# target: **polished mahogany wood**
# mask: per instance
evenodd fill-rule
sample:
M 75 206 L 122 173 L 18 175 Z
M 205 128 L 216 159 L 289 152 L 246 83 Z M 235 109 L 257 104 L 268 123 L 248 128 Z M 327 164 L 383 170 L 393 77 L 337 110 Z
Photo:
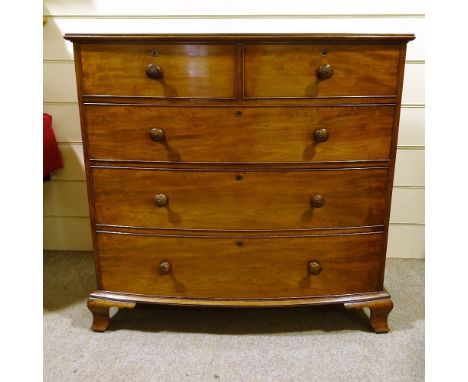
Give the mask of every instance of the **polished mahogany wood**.
M 313 238 L 280 238 L 244 239 L 240 242 L 231 239 L 169 238 L 107 234 L 99 233 L 98 244 L 103 286 L 104 290 L 115 290 L 123 292 L 155 295 L 212 298 L 216 297 L 233 298 L 261 298 L 311 296 L 369 292 L 383 289 L 378 272 L 384 259 L 381 234 L 369 234 L 346 236 L 325 236 Z M 311 261 L 319 262 L 322 270 L 316 274 L 310 272 Z M 159 265 L 164 262 L 170 263 L 170 272 L 161 274 Z
M 415 36 L 407 34 L 275 34 L 109 35 L 71 34 L 64 37 L 73 41 L 97 281 L 97 290 L 89 296 L 88 306 L 93 314 L 93 330 L 104 331 L 109 325 L 109 307 L 131 308 L 137 303 L 237 307 L 279 307 L 345 303 L 346 308 L 369 308 L 371 327 L 377 332 L 388 331 L 387 317 L 393 304 L 383 285 L 406 45 Z
M 130 302 L 152 304 L 161 304 L 178 306 L 215 307 L 221 307 L 234 308 L 238 307 L 247 308 L 264 308 L 305 306 L 337 304 L 378 301 L 384 299 L 391 299 L 389 293 L 385 290 L 382 291 L 350 294 L 314 296 L 306 297 L 264 298 L 202 298 L 170 297 L 107 291 L 98 290 L 90 293 L 90 298 L 102 300 L 110 304 L 114 302 Z
M 383 225 L 348 227 L 315 228 L 293 229 L 263 229 L 259 228 L 251 229 L 211 229 L 209 230 L 197 228 L 183 228 L 137 227 L 101 224 L 96 224 L 96 233 L 103 233 L 130 234 L 140 235 L 162 237 L 171 237 L 206 238 L 210 237 L 243 239 L 241 238 L 261 238 L 266 235 L 271 238 L 282 237 L 308 237 L 346 235 L 360 234 L 383 233 Z
M 394 34 L 362 33 L 358 34 L 352 33 L 290 33 L 286 34 L 274 33 L 247 33 L 231 34 L 227 33 L 191 34 L 124 34 L 92 33 L 94 34 L 76 33 L 67 33 L 64 38 L 77 44 L 84 43 L 112 43 L 165 42 L 163 43 L 172 42 L 234 42 L 238 43 L 255 42 L 280 42 L 293 44 L 296 43 L 338 43 L 393 44 L 405 44 L 410 41 L 415 39 L 414 34 Z
M 93 322 L 91 327 L 92 331 L 101 332 L 105 331 L 108 327 L 110 323 L 110 308 L 113 307 L 121 309 L 122 308 L 126 308 L 130 309 L 134 308 L 136 304 L 133 302 L 113 301 L 113 302 L 106 300 L 89 297 L 87 301 L 87 306 L 93 315 Z
M 83 94 L 83 84 L 81 72 L 81 56 L 80 47 L 78 44 L 74 44 L 73 49 L 75 61 L 75 69 L 78 94 L 77 93 L 80 116 L 80 125 L 82 138 L 84 159 L 84 164 L 86 180 L 87 191 L 90 221 L 91 225 L 91 237 L 93 249 L 93 257 L 95 269 L 96 282 L 96 286 L 99 290 L 102 284 L 101 283 L 100 270 L 97 251 L 95 250 L 97 245 L 96 238 L 96 232 L 94 228 L 95 223 L 94 212 L 94 203 L 92 181 L 89 158 L 87 154 L 89 148 L 87 134 L 87 127 L 85 121 L 85 112 L 83 106 L 84 101 Z
M 397 105 L 397 98 L 395 95 L 391 96 L 353 96 L 331 97 L 299 98 L 290 97 L 282 98 L 243 98 L 239 97 L 235 99 L 207 98 L 180 98 L 141 96 L 142 97 L 128 96 L 94 95 L 83 95 L 83 105 L 98 105 L 143 106 L 166 106 L 170 107 L 195 106 L 202 108 L 216 106 L 228 106 L 232 107 L 251 106 L 259 107 L 264 106 L 284 107 L 288 106 L 303 107 L 318 106 L 322 107 L 335 106 L 373 106 L 382 105 L 393 106 Z M 238 83 L 238 88 L 239 95 L 242 91 L 242 83 Z
M 183 97 L 212 98 L 235 98 L 235 84 L 236 46 L 232 44 L 162 44 L 89 44 L 81 46 L 81 59 L 84 94 L 88 95 L 141 96 L 166 97 L 174 98 Z M 148 77 L 147 71 L 148 65 L 153 65 L 152 78 Z M 161 74 L 157 74 L 156 66 L 160 69 Z
M 86 105 L 90 154 L 91 159 L 111 159 L 168 162 L 309 162 L 389 159 L 391 134 L 394 110 L 393 106 L 321 107 L 203 107 L 180 107 L 176 110 L 171 107 L 113 106 Z
M 271 229 L 325 227 L 349 227 L 379 225 L 383 223 L 387 170 L 383 168 L 352 170 L 250 171 L 229 172 L 223 171 L 137 170 L 110 168 L 92 168 L 97 223 L 128 226 L 218 229 Z M 167 198 L 167 206 L 160 208 L 154 205 L 154 194 L 164 194 Z
M 326 97 L 371 95 L 375 96 L 396 95 L 397 91 L 398 67 L 400 51 L 398 46 L 386 45 L 308 45 L 286 44 L 279 45 L 267 44 L 246 44 L 244 48 L 244 97 L 258 98 L 281 97 Z M 333 71 L 327 70 L 322 65 L 331 65 Z M 327 71 L 327 75 L 320 75 L 320 70 Z
M 373 301 L 355 302 L 348 302 L 344 304 L 346 309 L 355 309 L 368 308 L 370 311 L 370 324 L 373 330 L 377 333 L 385 333 L 389 331 L 389 327 L 387 322 L 389 314 L 393 308 L 393 304 L 392 299 L 388 298 L 386 299 L 381 299 Z
M 268 170 L 295 170 L 299 169 L 310 170 L 315 169 L 319 170 L 332 169 L 380 168 L 387 168 L 391 162 L 391 159 L 362 160 L 331 161 L 305 162 L 168 162 L 149 161 L 114 159 L 89 159 L 91 167 L 98 168 L 117 167 L 131 169 L 175 169 L 196 170 L 205 169 L 210 171 L 218 169 L 223 169 L 227 171 L 246 171 L 259 170 L 263 171 Z

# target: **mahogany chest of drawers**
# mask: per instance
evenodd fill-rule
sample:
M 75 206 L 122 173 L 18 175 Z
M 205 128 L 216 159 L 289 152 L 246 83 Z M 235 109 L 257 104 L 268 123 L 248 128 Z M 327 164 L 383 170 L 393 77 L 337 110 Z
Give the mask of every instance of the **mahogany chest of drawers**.
M 92 330 L 103 331 L 109 326 L 109 307 L 132 308 L 137 303 L 238 307 L 281 307 L 321 304 L 344 304 L 346 308 L 370 308 L 370 324 L 376 332 L 388 332 L 387 317 L 393 305 L 383 283 L 406 45 L 414 35 L 341 35 L 319 34 L 285 35 L 66 35 L 74 44 L 74 50 L 98 290 L 89 295 L 88 306 L 93 314 Z

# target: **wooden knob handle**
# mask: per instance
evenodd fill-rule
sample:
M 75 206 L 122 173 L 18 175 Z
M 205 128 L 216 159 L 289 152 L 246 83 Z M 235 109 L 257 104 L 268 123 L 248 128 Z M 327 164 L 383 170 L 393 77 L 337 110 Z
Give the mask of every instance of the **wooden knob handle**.
M 172 267 L 170 263 L 166 261 L 164 261 L 160 263 L 159 268 L 159 273 L 162 275 L 168 275 L 170 272 L 171 274 L 171 269 Z
M 161 79 L 163 75 L 162 69 L 160 66 L 152 64 L 149 64 L 146 69 L 145 72 L 148 78 L 154 79 L 157 80 Z
M 161 142 L 164 140 L 165 136 L 165 132 L 163 129 L 157 128 L 152 128 L 149 133 L 151 140 L 155 142 Z
M 163 207 L 167 205 L 168 201 L 168 197 L 164 194 L 156 194 L 154 197 L 154 203 L 159 207 Z
M 311 205 L 315 208 L 322 208 L 325 203 L 325 199 L 322 195 L 318 194 L 314 195 L 313 195 L 311 199 Z
M 308 266 L 309 273 L 312 275 L 317 275 L 321 273 L 322 269 L 322 267 L 319 262 L 314 260 L 315 261 L 311 261 Z
M 332 65 L 328 64 L 324 64 L 319 67 L 317 74 L 318 77 L 323 80 L 330 78 L 333 74 L 333 69 Z
M 324 128 L 319 129 L 315 130 L 314 134 L 314 138 L 316 142 L 324 142 L 328 140 L 329 134 L 328 130 Z

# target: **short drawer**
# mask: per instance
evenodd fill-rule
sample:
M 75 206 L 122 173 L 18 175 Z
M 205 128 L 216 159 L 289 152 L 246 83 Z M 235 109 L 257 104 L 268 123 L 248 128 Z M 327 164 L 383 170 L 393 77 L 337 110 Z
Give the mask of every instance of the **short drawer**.
M 81 48 L 81 58 L 84 95 L 135 96 L 165 97 L 174 98 L 235 98 L 236 67 L 236 46 L 231 44 L 83 44 Z
M 242 171 L 159 169 L 92 168 L 95 205 L 95 215 L 97 224 L 145 227 L 175 228 L 226 229 L 290 229 L 370 226 L 384 224 L 385 199 L 387 180 L 387 168 L 324 170 Z
M 236 238 L 207 238 L 138 236 L 97 233 L 98 256 L 103 290 L 151 295 L 191 297 L 258 298 L 293 297 L 359 293 L 382 290 L 382 271 L 385 255 L 383 234 L 358 234 L 350 236 L 340 236 L 242 239 Z
M 244 52 L 244 97 L 251 98 L 261 98 L 290 97 L 297 98 L 364 96 L 396 96 L 400 50 L 399 45 L 303 45 L 246 44 Z
M 101 106 L 91 105 L 86 107 L 86 116 L 90 158 L 101 159 L 172 162 L 309 162 L 363 160 L 389 160 L 394 106 L 316 107 L 160 107 L 136 106 Z

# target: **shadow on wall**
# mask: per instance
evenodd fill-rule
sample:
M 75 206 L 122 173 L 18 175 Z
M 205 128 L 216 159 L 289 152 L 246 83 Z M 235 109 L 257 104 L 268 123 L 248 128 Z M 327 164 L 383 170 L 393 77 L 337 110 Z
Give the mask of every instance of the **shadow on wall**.
M 82 144 L 73 144 L 63 143 L 59 145 L 65 167 L 53 173 L 52 180 L 43 183 L 43 200 L 44 230 L 43 234 L 44 248 L 58 250 L 91 250 L 91 240 L 88 203 L 83 161 Z
M 53 311 L 62 309 L 82 301 L 84 303 L 89 293 L 96 289 L 96 280 L 94 271 L 93 258 L 91 252 L 61 251 L 45 251 L 43 256 L 43 306 L 46 311 Z
M 73 46 L 62 38 L 64 33 L 59 27 L 55 19 L 50 17 L 45 18 L 47 21 L 43 28 L 43 46 L 44 52 L 48 52 L 48 56 L 46 58 L 50 60 L 53 59 L 63 60 L 66 59 L 73 59 Z M 48 12 L 44 10 L 44 14 L 45 16 Z M 60 44 L 56 43 L 61 40 Z M 60 36 L 60 39 L 57 38 Z

